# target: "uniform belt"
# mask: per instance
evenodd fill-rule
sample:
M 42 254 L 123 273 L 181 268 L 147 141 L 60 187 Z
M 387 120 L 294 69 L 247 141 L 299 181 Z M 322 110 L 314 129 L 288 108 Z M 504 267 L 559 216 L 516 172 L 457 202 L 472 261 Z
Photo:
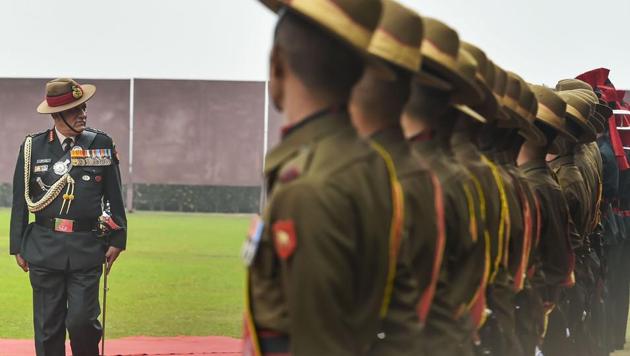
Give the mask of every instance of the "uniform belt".
M 36 224 L 49 229 L 56 231 L 62 231 L 58 229 L 58 227 L 60 222 L 70 223 L 72 227 L 72 230 L 67 232 L 84 232 L 91 231 L 95 229 L 97 225 L 97 218 L 77 219 L 76 220 L 55 218 L 49 218 L 40 216 L 36 216 L 35 221 Z
M 290 356 L 289 349 L 289 339 L 288 335 L 266 330 L 260 330 L 258 333 L 259 341 L 262 355 L 264 356 L 268 355 L 281 356 Z

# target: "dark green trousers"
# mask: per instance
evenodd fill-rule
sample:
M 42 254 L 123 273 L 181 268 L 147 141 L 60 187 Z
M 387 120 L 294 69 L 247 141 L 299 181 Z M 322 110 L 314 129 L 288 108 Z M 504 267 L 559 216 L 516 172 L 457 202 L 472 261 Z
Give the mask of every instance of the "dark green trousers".
M 99 298 L 99 281 L 102 274 L 102 266 L 79 270 L 55 270 L 34 265 L 30 265 L 30 279 L 33 291 L 33 306 L 35 342 L 37 356 L 65 356 L 65 341 L 66 329 L 68 330 L 73 356 L 96 356 L 100 353 L 98 346 L 102 333 L 102 329 L 98 317 L 100 313 Z

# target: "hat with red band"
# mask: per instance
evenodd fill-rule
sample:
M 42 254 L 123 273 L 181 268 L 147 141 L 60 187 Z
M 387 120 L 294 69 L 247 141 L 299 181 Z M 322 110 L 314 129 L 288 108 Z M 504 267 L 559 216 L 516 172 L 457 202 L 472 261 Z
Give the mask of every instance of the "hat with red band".
M 44 100 L 37 108 L 38 113 L 45 114 L 49 114 L 61 112 L 77 107 L 86 102 L 95 94 L 96 88 L 94 85 L 88 84 L 81 85 L 72 79 L 66 78 L 60 78 L 49 81 L 46 85 L 46 95 Z

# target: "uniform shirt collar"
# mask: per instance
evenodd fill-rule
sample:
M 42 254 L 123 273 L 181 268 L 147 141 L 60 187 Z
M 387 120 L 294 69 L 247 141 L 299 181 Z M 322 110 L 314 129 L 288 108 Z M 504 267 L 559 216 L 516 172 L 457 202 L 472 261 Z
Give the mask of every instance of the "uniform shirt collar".
M 540 159 L 535 159 L 528 162 L 518 167 L 524 172 L 541 169 L 547 170 L 548 168 L 546 161 L 542 158 L 538 158 Z
M 62 134 L 60 132 L 55 125 L 55 131 L 60 144 L 63 148 L 63 142 L 64 142 L 66 138 L 69 138 L 73 140 L 74 143 L 76 141 L 76 137 L 67 137 L 65 136 Z

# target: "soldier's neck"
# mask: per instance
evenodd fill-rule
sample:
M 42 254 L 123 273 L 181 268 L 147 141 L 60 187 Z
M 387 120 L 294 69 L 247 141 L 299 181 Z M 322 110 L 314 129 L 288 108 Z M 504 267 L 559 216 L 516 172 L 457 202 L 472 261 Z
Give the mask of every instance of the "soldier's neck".
M 325 93 L 317 93 L 301 85 L 292 85 L 288 90 L 283 104 L 285 123 L 284 121 L 285 126 L 292 126 L 299 123 L 314 113 L 346 102 L 348 98 L 339 99 Z
M 546 146 L 541 146 L 533 144 L 531 141 L 526 141 L 522 146 L 518 156 L 517 161 L 518 167 L 526 163 L 537 160 L 545 160 L 548 150 Z
M 400 118 L 395 116 L 387 117 L 378 117 L 367 112 L 361 108 L 350 106 L 350 112 L 353 124 L 361 137 L 369 137 L 377 133 L 392 127 L 400 127 Z
M 417 136 L 417 135 L 431 131 L 431 128 L 423 118 L 416 117 L 405 111 L 401 117 L 401 125 L 403 130 L 404 136 L 408 139 Z
M 66 125 L 59 125 L 55 124 L 54 128 L 56 131 L 56 133 L 61 135 L 65 138 L 76 138 L 77 135 L 78 137 L 78 133 L 75 132 L 70 130 L 66 127 L 63 127 Z

